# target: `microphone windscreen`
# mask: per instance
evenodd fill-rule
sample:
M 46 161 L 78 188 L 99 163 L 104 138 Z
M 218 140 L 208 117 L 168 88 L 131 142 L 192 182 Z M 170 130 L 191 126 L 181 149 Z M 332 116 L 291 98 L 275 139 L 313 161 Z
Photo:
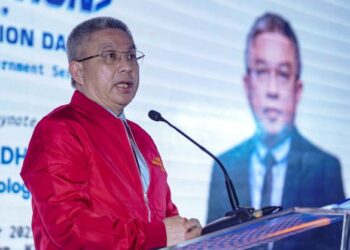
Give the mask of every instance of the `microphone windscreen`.
M 155 121 L 163 121 L 163 119 L 160 113 L 154 110 L 150 110 L 148 114 L 149 118 Z

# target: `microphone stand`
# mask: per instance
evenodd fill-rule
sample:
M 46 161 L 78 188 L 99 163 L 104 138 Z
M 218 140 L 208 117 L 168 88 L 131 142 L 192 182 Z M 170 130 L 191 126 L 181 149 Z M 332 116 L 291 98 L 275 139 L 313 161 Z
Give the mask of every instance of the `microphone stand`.
M 228 195 L 232 211 L 226 213 L 225 217 L 219 219 L 210 223 L 202 229 L 202 235 L 203 235 L 222 229 L 245 222 L 259 217 L 266 214 L 274 213 L 281 210 L 281 207 L 275 207 L 273 206 L 264 208 L 264 209 L 256 211 L 254 208 L 248 208 L 240 207 L 239 204 L 238 198 L 231 180 L 224 166 L 221 161 L 205 148 L 199 144 L 182 131 L 162 117 L 160 113 L 156 111 L 152 110 L 147 113 L 151 120 L 164 122 L 167 124 L 178 132 L 193 143 L 217 162 L 223 173 L 225 177 L 225 182 Z

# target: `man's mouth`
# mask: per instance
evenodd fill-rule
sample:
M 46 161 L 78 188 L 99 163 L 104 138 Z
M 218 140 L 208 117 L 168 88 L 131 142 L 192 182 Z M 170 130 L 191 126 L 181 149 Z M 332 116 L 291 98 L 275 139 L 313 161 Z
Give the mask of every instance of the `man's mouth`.
M 126 89 L 132 86 L 134 84 L 130 81 L 121 81 L 115 84 L 117 85 L 114 85 L 120 88 Z
M 264 108 L 263 112 L 269 120 L 273 121 L 277 120 L 277 119 L 282 113 L 282 111 L 278 109 L 274 108 Z

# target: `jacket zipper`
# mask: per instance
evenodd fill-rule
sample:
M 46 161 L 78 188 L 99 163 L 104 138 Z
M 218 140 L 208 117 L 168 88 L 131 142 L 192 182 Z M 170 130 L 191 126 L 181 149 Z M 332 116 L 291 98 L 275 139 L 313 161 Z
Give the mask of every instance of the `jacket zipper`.
M 149 202 L 148 198 L 147 193 L 144 193 L 144 198 L 148 212 L 148 222 L 151 222 L 151 212 L 149 206 Z
M 149 202 L 147 194 L 147 192 L 145 192 L 142 182 L 141 173 L 141 171 L 138 166 L 138 162 L 136 158 L 136 153 L 132 147 L 132 145 L 130 141 L 129 134 L 126 127 L 124 127 L 129 125 L 125 124 L 124 123 L 122 120 L 123 124 L 123 126 L 127 136 L 130 148 L 133 153 L 133 158 L 136 165 L 137 169 L 139 173 L 139 178 L 142 190 L 143 196 L 144 201 L 147 209 L 147 212 L 148 222 L 151 222 L 151 211 L 149 206 Z M 151 177 L 149 174 L 150 178 L 150 183 L 151 181 Z M 134 137 L 133 136 L 132 133 L 130 136 Z M 148 163 L 144 160 L 146 164 Z M 132 140 L 134 140 L 135 141 L 133 137 Z M 127 123 L 126 120 L 125 123 Z M 136 142 L 135 143 L 136 145 Z M 137 145 L 136 146 L 137 148 Z M 148 165 L 147 166 L 148 168 Z

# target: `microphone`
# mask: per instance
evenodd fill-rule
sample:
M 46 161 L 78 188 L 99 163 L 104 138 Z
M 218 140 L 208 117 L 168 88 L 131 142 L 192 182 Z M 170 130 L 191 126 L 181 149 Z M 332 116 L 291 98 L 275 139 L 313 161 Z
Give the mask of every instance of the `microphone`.
M 205 148 L 199 144 L 182 131 L 166 120 L 162 116 L 159 112 L 152 110 L 148 113 L 149 118 L 156 122 L 161 121 L 166 123 L 170 126 L 193 143 L 203 151 L 209 155 L 218 165 L 221 169 L 224 175 L 225 179 L 226 188 L 232 210 L 231 212 L 226 213 L 225 217 L 219 219 L 210 223 L 204 227 L 202 231 L 202 235 L 204 235 L 222 229 L 245 222 L 262 216 L 280 211 L 282 207 L 273 206 L 267 207 L 257 211 L 253 208 L 245 208 L 239 207 L 239 203 L 237 195 L 231 180 L 224 166 L 221 161 Z
M 150 110 L 148 114 L 149 118 L 153 120 L 154 121 L 165 121 L 165 120 L 161 115 L 159 112 L 152 110 Z

